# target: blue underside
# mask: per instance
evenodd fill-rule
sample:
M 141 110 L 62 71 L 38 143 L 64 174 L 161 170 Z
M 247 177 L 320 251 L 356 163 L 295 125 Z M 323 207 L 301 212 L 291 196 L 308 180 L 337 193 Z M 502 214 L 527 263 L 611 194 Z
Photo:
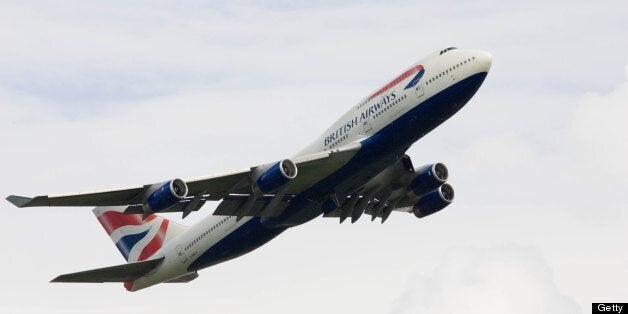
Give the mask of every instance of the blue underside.
M 260 222 L 260 218 L 255 217 L 248 221 L 211 247 L 201 255 L 189 266 L 188 271 L 192 272 L 202 268 L 208 267 L 237 257 L 247 253 L 263 245 L 287 229 L 286 227 L 272 228 L 266 227 Z
M 284 210 L 280 216 L 262 223 L 259 218 L 253 218 L 228 235 L 197 258 L 188 269 L 193 271 L 219 263 L 245 254 L 261 246 L 292 226 L 304 223 L 321 215 L 324 196 L 334 191 L 340 195 L 349 194 L 399 159 L 412 144 L 452 116 L 465 105 L 480 87 L 487 74 L 486 72 L 473 75 L 453 85 L 428 99 L 362 142 L 362 148 L 343 168 L 302 193 Z

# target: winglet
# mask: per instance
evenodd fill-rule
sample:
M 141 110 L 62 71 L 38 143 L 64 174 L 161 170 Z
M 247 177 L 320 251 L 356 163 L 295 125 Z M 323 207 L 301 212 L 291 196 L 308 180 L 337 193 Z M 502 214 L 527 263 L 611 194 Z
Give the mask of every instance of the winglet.
M 33 199 L 33 198 L 26 197 L 13 195 L 10 195 L 5 199 L 17 207 L 20 208 L 24 207 L 30 203 Z

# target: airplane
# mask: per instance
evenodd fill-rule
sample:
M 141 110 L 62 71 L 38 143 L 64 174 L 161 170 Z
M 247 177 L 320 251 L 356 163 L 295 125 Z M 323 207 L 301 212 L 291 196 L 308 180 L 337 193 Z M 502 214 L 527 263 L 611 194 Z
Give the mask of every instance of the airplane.
M 430 54 L 356 104 L 312 143 L 293 157 L 266 164 L 213 175 L 183 180 L 177 178 L 158 183 L 113 190 L 64 195 L 27 197 L 11 195 L 5 199 L 18 207 L 49 206 L 96 206 L 92 211 L 126 260 L 126 264 L 57 276 L 52 282 L 122 282 L 128 291 L 136 291 L 161 283 L 181 283 L 197 279 L 199 270 L 243 255 L 263 245 L 289 228 L 308 222 L 320 216 L 337 218 L 341 223 L 350 217 L 352 224 L 365 214 L 384 223 L 393 211 L 412 213 L 420 219 L 442 210 L 454 200 L 454 190 L 447 182 L 449 174 L 447 167 L 439 162 L 415 168 L 406 153 L 410 146 L 456 113 L 472 98 L 484 81 L 492 64 L 492 56 L 487 51 L 449 47 Z M 192 226 L 184 226 L 156 214 L 160 213 L 181 212 L 183 218 L 198 210 L 208 201 L 220 201 L 214 212 Z

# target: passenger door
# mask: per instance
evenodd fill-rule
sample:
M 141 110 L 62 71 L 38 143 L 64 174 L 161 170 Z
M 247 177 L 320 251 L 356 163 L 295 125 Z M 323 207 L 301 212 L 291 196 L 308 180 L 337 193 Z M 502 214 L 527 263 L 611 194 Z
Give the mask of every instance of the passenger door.
M 362 121 L 363 133 L 363 134 L 367 134 L 367 135 L 371 133 L 372 127 L 370 120 L 371 120 L 371 116 L 368 117 Z
M 176 248 L 178 258 L 182 265 L 186 263 L 188 259 L 186 255 L 186 253 L 182 245 L 180 243 Z
M 420 81 L 419 83 L 415 85 L 414 90 L 415 88 L 415 93 L 418 99 L 419 98 L 420 98 L 425 95 L 423 94 L 425 93 L 423 85 L 423 81 Z

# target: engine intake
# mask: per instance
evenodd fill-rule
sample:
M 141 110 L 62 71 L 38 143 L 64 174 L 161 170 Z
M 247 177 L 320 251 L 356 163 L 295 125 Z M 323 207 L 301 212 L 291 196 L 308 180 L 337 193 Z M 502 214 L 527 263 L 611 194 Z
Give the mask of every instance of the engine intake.
M 271 166 L 256 179 L 253 188 L 254 193 L 259 194 L 271 193 L 280 189 L 297 176 L 297 167 L 295 163 L 289 159 L 284 159 Z
M 447 206 L 452 203 L 455 194 L 452 186 L 446 183 L 441 186 L 433 191 L 428 193 L 423 196 L 418 200 L 413 208 L 413 212 L 416 217 L 422 218 L 435 213 L 441 210 Z
M 144 205 L 152 212 L 155 213 L 162 211 L 171 207 L 187 196 L 188 188 L 185 182 L 180 179 L 173 179 L 165 182 L 153 185 L 149 190 L 149 194 Z
M 442 163 L 435 163 L 437 164 L 427 165 L 420 168 L 416 171 L 416 174 L 412 181 L 410 182 L 409 187 L 412 192 L 416 197 L 420 197 L 435 189 L 440 186 L 447 181 L 448 177 L 448 170 L 446 166 Z

